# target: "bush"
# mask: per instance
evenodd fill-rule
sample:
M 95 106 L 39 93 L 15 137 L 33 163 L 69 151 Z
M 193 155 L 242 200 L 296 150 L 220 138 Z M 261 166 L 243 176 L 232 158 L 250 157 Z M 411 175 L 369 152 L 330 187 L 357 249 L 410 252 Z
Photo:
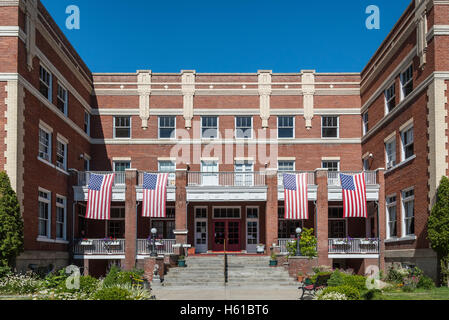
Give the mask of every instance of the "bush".
M 409 275 L 409 271 L 407 269 L 401 268 L 397 268 L 391 267 L 388 272 L 386 279 L 387 281 L 397 283 L 399 284 L 404 282 L 404 279 Z
M 100 281 L 97 279 L 90 276 L 81 276 L 79 280 L 79 289 L 71 289 L 67 288 L 67 285 L 65 280 L 61 282 L 57 288 L 57 291 L 61 292 L 72 293 L 80 292 L 89 295 L 94 293 L 99 287 Z
M 435 288 L 435 284 L 433 280 L 429 277 L 424 275 L 419 278 L 419 281 L 417 285 L 417 288 L 428 290 Z
M 39 291 L 42 287 L 42 282 L 36 275 L 32 273 L 20 274 L 13 274 L 11 273 L 0 279 L 0 293 L 5 294 L 21 295 L 28 294 L 32 294 Z
M 68 277 L 68 274 L 66 274 L 64 269 L 62 269 L 58 271 L 53 273 L 48 274 L 43 281 L 43 288 L 50 289 L 57 288 L 61 286 L 63 283 L 65 286 L 65 282 Z
M 383 300 L 382 291 L 378 289 L 371 289 L 367 291 L 362 295 L 362 296 L 364 300 Z
M 348 299 L 349 300 L 360 300 L 360 291 L 355 288 L 350 286 L 344 285 L 340 286 L 334 287 L 328 287 L 324 289 L 320 292 L 320 294 L 325 295 L 329 293 L 337 293 L 345 295 Z
M 314 299 L 315 300 L 348 300 L 348 298 L 343 294 L 335 292 L 331 292 L 323 293 L 322 291 L 318 291 Z
M 113 265 L 105 278 L 103 283 L 104 287 L 111 287 L 115 285 L 125 284 L 129 284 L 131 285 L 137 283 L 143 283 L 143 276 L 144 272 L 142 270 L 138 270 L 126 271 L 120 270 L 120 268 L 114 265 Z
M 93 295 L 93 299 L 96 300 L 133 300 L 131 292 L 128 289 L 116 286 L 114 287 L 105 287 L 99 290 Z
M 344 275 L 338 270 L 337 270 L 333 272 L 330 278 L 327 283 L 329 287 L 335 287 L 340 286 L 345 284 L 344 281 Z
M 360 291 L 366 290 L 366 277 L 365 277 L 361 275 L 344 275 L 343 278 L 344 285 L 347 285 L 355 288 L 359 290 Z
M 317 276 L 325 276 L 332 275 L 332 271 L 321 271 L 319 272 L 314 274 L 310 279 L 312 282 L 313 283 L 315 283 L 317 278 L 319 277 Z

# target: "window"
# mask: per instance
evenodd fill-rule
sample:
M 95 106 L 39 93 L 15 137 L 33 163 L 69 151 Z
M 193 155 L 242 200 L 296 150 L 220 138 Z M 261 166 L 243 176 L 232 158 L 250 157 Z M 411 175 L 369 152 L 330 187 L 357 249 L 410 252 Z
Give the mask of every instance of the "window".
M 152 219 L 151 226 L 151 228 L 156 228 L 157 231 L 156 236 L 159 239 L 175 239 L 175 233 L 174 235 L 175 225 L 175 207 L 166 207 L 166 218 Z
M 294 117 L 292 116 L 282 116 L 278 117 L 278 138 L 294 138 Z
M 386 201 L 387 205 L 387 238 L 392 238 L 397 237 L 397 211 L 396 200 L 396 196 L 389 196 L 391 197 L 387 197 Z
M 174 138 L 175 136 L 175 117 L 171 116 L 160 116 L 159 119 L 159 138 L 164 139 Z
M 57 196 L 56 199 L 56 238 L 59 239 L 66 240 L 66 199 L 65 197 Z
M 364 135 L 368 132 L 369 128 L 369 123 L 368 112 L 365 112 L 362 117 L 363 121 L 363 133 Z
M 51 199 L 51 193 L 45 190 L 39 190 L 38 199 L 39 208 L 38 225 L 38 236 L 41 237 L 50 238 L 51 214 L 51 210 L 50 212 L 51 206 L 50 207 Z
M 109 220 L 107 224 L 108 226 L 108 231 L 107 229 L 108 236 L 116 239 L 119 238 L 123 238 L 124 236 L 124 221 L 122 220 Z
M 328 237 L 331 238 L 345 238 L 347 235 L 347 219 L 343 218 L 343 207 L 329 207 L 328 211 L 329 216 L 328 223 Z
M 202 117 L 201 120 L 201 137 L 204 138 L 208 138 L 212 139 L 218 137 L 218 117 L 212 116 L 208 116 L 206 117 Z
M 406 98 L 413 90 L 413 65 L 411 65 L 402 73 L 401 74 L 401 83 L 402 95 L 402 99 Z
M 296 238 L 296 228 L 301 227 L 301 223 L 300 220 L 285 220 L 285 208 L 283 207 L 278 207 L 278 238 L 281 239 L 285 239 Z
M 51 134 L 50 132 L 43 128 L 39 128 L 39 158 L 43 159 L 47 161 L 51 162 Z
M 68 97 L 68 92 L 63 86 L 58 83 L 57 90 L 57 105 L 58 109 L 66 115 L 67 115 Z
M 52 101 L 52 77 L 51 73 L 46 70 L 43 66 L 40 66 L 40 85 L 39 90 L 43 96 L 47 98 L 51 103 Z
M 231 218 L 240 219 L 240 208 L 214 208 L 213 211 L 213 218 Z
M 84 117 L 84 132 L 89 135 L 90 135 L 90 114 L 86 111 L 85 110 Z
M 387 169 L 389 169 L 396 165 L 396 142 L 395 137 L 385 143 L 386 159 L 386 165 Z
M 369 162 L 369 157 L 365 158 L 363 160 L 363 168 L 365 171 L 369 170 L 370 167 Z
M 322 119 L 322 137 L 325 138 L 338 138 L 339 134 L 339 118 L 336 116 L 323 116 Z
M 295 171 L 295 161 L 291 160 L 279 160 L 278 163 L 278 185 L 283 185 L 283 175 L 284 173 L 293 172 Z
M 414 227 L 414 189 L 410 189 L 402 192 L 403 204 L 403 235 L 405 236 L 414 235 L 415 232 Z
M 256 207 L 248 207 L 246 208 L 247 214 L 247 219 L 258 219 L 258 208 Z
M 328 161 L 330 160 L 324 160 L 326 161 L 322 161 L 322 168 L 324 168 L 328 169 L 329 172 L 338 172 L 339 170 L 339 165 L 340 161 L 336 160 Z
M 176 177 L 176 163 L 173 161 L 159 161 L 158 164 L 158 168 L 159 172 L 166 172 L 170 173 L 168 177 L 168 184 L 173 186 L 175 185 Z
M 115 117 L 114 124 L 114 138 L 131 138 L 131 118 L 129 117 Z
M 414 155 L 414 134 L 413 127 L 411 127 L 401 132 L 402 146 L 402 160 L 404 161 L 408 159 Z
M 56 163 L 57 167 L 63 170 L 66 170 L 67 166 L 67 145 L 66 143 L 61 141 L 58 138 L 56 148 Z
M 125 219 L 125 207 L 111 207 L 111 219 Z
M 236 138 L 252 138 L 252 117 L 236 117 Z
M 115 161 L 113 162 L 114 166 L 114 171 L 119 172 L 123 172 L 127 169 L 130 169 L 131 165 L 131 162 L 129 161 Z
M 395 98 L 395 85 L 394 83 L 387 89 L 386 89 L 384 93 L 385 97 L 385 114 L 387 114 L 393 110 L 396 105 Z

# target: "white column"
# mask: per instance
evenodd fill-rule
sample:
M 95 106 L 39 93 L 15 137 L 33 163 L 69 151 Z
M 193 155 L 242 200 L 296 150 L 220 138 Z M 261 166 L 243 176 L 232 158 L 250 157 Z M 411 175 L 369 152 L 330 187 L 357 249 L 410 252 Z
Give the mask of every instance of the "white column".
M 148 122 L 150 111 L 150 106 L 151 84 L 151 80 L 152 74 L 151 70 L 138 70 L 137 73 L 138 88 L 139 98 L 139 111 L 140 117 L 142 121 L 142 127 L 145 131 L 148 127 Z
M 262 128 L 268 128 L 268 121 L 270 117 L 270 99 L 272 91 L 271 81 L 272 75 L 272 70 L 258 70 L 258 88 L 260 99 L 260 116 L 262 120 Z

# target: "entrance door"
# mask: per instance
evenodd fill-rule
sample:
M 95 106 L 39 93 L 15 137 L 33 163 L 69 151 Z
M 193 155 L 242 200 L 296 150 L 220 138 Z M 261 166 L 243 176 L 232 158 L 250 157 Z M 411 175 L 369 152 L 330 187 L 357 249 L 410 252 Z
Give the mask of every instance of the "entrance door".
M 205 186 L 218 186 L 218 163 L 214 161 L 202 161 L 201 164 L 202 185 Z
M 246 245 L 246 249 L 248 253 L 256 253 L 257 251 L 257 246 L 259 242 L 259 220 L 258 207 L 248 207 L 246 208 L 247 220 L 247 230 L 246 228 L 247 234 L 246 241 L 247 241 Z
M 203 253 L 207 252 L 207 234 L 208 236 L 207 229 L 207 208 L 203 207 L 196 207 L 195 210 L 195 249 L 196 253 Z
M 240 221 L 232 220 L 219 220 L 221 221 L 214 220 L 214 236 L 213 251 L 224 251 L 224 244 L 226 240 L 226 251 L 240 251 L 241 246 L 240 245 Z

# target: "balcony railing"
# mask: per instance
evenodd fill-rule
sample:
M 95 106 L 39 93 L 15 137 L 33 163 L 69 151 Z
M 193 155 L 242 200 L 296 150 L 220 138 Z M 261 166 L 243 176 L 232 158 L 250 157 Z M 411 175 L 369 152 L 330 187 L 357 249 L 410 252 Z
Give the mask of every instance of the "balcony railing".
M 341 186 L 340 177 L 340 173 L 344 174 L 351 175 L 359 174 L 361 172 L 347 172 L 329 171 L 328 174 L 328 185 L 331 186 L 335 186 L 339 187 Z M 376 185 L 377 183 L 376 172 L 374 171 L 366 171 L 364 172 L 365 176 L 366 185 Z
M 173 254 L 174 250 L 173 246 L 176 242 L 176 240 L 174 239 L 163 239 L 161 240 L 157 240 L 156 243 L 156 250 L 158 254 Z M 152 243 L 146 239 L 138 239 L 137 242 L 137 253 L 141 255 L 148 255 L 151 253 L 152 249 Z
M 104 171 L 91 171 L 87 172 L 78 172 L 78 186 L 88 186 L 91 174 L 101 174 L 103 175 L 110 174 L 114 173 L 115 174 L 113 187 L 114 186 L 125 185 L 126 181 L 125 176 L 125 172 L 119 171 L 120 172 Z
M 265 180 L 265 173 L 261 172 L 188 172 L 188 186 L 214 186 L 237 187 L 243 187 L 264 186 L 266 185 Z
M 74 249 L 74 254 L 77 255 L 123 255 L 125 252 L 125 240 L 123 239 L 112 240 L 96 239 L 91 239 L 83 240 L 77 239 L 79 240 L 75 240 Z
M 308 185 L 315 185 L 315 173 L 310 171 L 309 172 L 301 171 L 293 171 L 289 172 L 278 172 L 278 184 L 279 186 L 283 186 L 284 173 L 285 174 L 292 174 L 307 173 L 308 175 Z
M 336 254 L 379 254 L 379 239 L 337 239 L 333 238 L 329 240 L 329 253 Z
M 287 239 L 280 239 L 282 238 L 278 239 L 278 244 L 280 248 L 280 253 L 283 254 L 287 254 L 288 252 L 287 247 L 287 243 L 292 242 L 293 242 L 297 239 L 291 239 L 293 238 Z

